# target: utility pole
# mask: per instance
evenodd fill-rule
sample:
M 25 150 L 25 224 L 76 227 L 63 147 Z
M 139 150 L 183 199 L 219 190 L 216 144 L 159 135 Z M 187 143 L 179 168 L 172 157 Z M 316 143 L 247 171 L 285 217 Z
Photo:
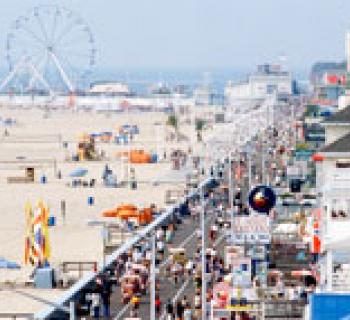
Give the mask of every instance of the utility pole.
M 207 314 L 206 291 L 206 257 L 205 234 L 206 236 L 205 227 L 205 204 L 203 188 L 202 186 L 200 193 L 202 210 L 201 211 L 201 239 L 202 251 L 201 255 L 202 275 L 202 290 L 201 294 L 202 296 L 202 315 L 201 319 L 204 320 L 208 319 L 207 318 Z
M 156 267 L 155 263 L 156 257 L 156 236 L 155 232 L 152 232 L 151 239 L 151 248 L 152 252 L 151 257 L 152 257 L 151 264 L 150 273 L 151 279 L 150 302 L 150 318 L 151 320 L 155 320 L 156 318 L 155 301 L 156 283 Z
M 251 148 L 249 145 L 248 155 L 247 153 L 248 161 L 248 193 L 251 189 L 252 185 L 252 180 L 251 163 Z M 252 140 L 251 133 L 251 126 L 249 118 L 248 121 L 248 136 L 250 141 Z
M 233 184 L 232 167 L 232 155 L 230 151 L 229 158 L 229 169 L 228 176 L 229 182 L 228 180 L 229 192 L 229 203 L 231 222 L 231 237 L 233 241 L 233 237 L 234 213 L 234 200 L 233 202 L 234 196 Z

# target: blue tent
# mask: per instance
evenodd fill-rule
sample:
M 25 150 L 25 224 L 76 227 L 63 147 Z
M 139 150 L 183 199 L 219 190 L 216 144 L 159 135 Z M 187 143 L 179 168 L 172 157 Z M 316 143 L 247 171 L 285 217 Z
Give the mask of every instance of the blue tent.
M 20 265 L 15 262 L 9 261 L 3 258 L 0 258 L 0 269 L 19 269 L 21 268 Z
M 78 168 L 76 169 L 75 169 L 68 175 L 73 178 L 81 177 L 85 176 L 88 172 L 88 170 L 84 168 Z
M 320 112 L 320 116 L 327 117 L 328 117 L 333 114 L 332 110 L 331 110 L 327 108 L 328 109 L 325 109 Z

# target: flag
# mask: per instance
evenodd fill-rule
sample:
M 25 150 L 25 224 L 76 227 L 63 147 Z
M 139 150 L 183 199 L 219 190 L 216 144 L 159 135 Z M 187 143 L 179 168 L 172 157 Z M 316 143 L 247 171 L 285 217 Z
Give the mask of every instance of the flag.
M 33 245 L 32 239 L 33 241 L 33 227 L 32 223 L 33 219 L 33 211 L 30 202 L 26 202 L 25 207 L 25 226 L 26 230 L 25 231 L 25 242 L 24 259 L 24 263 L 26 264 L 31 263 L 32 265 L 33 261 L 33 253 L 32 249 Z
M 41 202 L 40 205 L 42 213 L 41 217 L 42 219 L 42 247 L 43 257 L 44 261 L 48 261 L 51 255 L 49 236 L 48 220 L 49 216 L 49 207 L 45 206 L 43 202 Z
M 33 228 L 34 237 L 33 246 L 33 255 L 34 261 L 36 264 L 40 264 L 42 262 L 43 258 L 42 245 L 43 247 L 42 232 L 42 211 L 40 207 L 39 203 L 38 203 L 34 211 Z

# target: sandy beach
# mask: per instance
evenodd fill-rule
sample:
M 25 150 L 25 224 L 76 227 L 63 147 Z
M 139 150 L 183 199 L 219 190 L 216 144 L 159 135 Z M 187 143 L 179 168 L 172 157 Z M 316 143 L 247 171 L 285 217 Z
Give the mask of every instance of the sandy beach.
M 167 189 L 184 188 L 186 182 L 151 184 L 155 179 L 168 174 L 171 180 L 172 165 L 168 158 L 171 150 L 178 148 L 187 150 L 191 141 L 169 143 L 165 141 L 167 115 L 162 113 L 138 113 L 105 115 L 96 113 L 57 111 L 48 112 L 36 109 L 28 110 L 10 110 L 2 109 L 1 114 L 3 118 L 10 117 L 16 120 L 16 124 L 7 128 L 9 135 L 0 137 L 0 194 L 1 212 L 0 239 L 1 247 L 0 256 L 22 265 L 20 270 L 0 270 L 0 283 L 25 283 L 33 267 L 24 265 L 24 246 L 25 224 L 24 206 L 26 201 L 30 201 L 34 206 L 38 199 L 42 199 L 50 208 L 50 214 L 56 217 L 56 225 L 50 228 L 50 235 L 52 256 L 50 262 L 54 268 L 64 261 L 102 261 L 102 227 L 96 226 L 92 227 L 87 224 L 88 220 L 101 219 L 101 212 L 124 203 L 132 203 L 140 207 L 146 207 L 153 203 L 159 208 L 165 207 L 165 194 Z M 115 156 L 117 152 L 128 150 L 126 146 L 109 143 L 97 143 L 97 149 L 105 153 L 106 159 L 102 161 L 85 161 L 79 162 L 65 161 L 76 149 L 79 136 L 84 133 L 111 131 L 115 134 L 119 126 L 129 123 L 139 126 L 140 134 L 135 137 L 130 149 L 142 149 L 149 152 L 167 153 L 168 159 L 157 163 L 132 165 L 136 178 L 139 182 L 137 190 L 132 190 L 127 187 L 110 188 L 103 186 L 101 176 L 106 163 L 120 181 L 125 174 L 126 164 Z M 88 169 L 87 179 L 96 179 L 96 184 L 93 188 L 87 187 L 71 187 L 69 173 L 78 166 Z M 35 183 L 7 183 L 7 178 L 13 176 L 24 176 L 24 169 L 27 165 L 35 167 Z M 28 303 L 13 292 L 12 295 L 17 296 L 16 303 L 0 303 L 0 312 L 19 312 Z M 61 200 L 66 200 L 66 221 L 63 223 L 60 211 Z M 38 302 L 30 305 L 28 312 L 38 311 L 44 305 Z M 60 294 L 60 290 L 53 290 L 47 298 L 54 298 Z M 191 135 L 191 129 L 183 124 L 182 131 Z M 94 197 L 94 205 L 88 206 L 87 197 Z M 46 175 L 47 183 L 39 183 L 42 175 Z M 31 288 L 39 296 L 47 294 Z M 59 170 L 63 178 L 58 179 L 56 175 Z M 63 148 L 63 142 L 68 142 L 67 148 Z

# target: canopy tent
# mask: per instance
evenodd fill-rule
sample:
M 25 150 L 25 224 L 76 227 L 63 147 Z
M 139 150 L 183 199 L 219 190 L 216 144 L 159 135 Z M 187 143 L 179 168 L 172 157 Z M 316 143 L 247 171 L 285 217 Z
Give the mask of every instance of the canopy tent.
M 71 173 L 70 171 L 69 177 L 76 178 L 80 177 L 84 177 L 88 172 L 88 170 L 84 168 L 78 168 L 74 169 Z
M 20 265 L 15 262 L 9 261 L 5 259 L 0 257 L 0 269 L 20 269 Z

